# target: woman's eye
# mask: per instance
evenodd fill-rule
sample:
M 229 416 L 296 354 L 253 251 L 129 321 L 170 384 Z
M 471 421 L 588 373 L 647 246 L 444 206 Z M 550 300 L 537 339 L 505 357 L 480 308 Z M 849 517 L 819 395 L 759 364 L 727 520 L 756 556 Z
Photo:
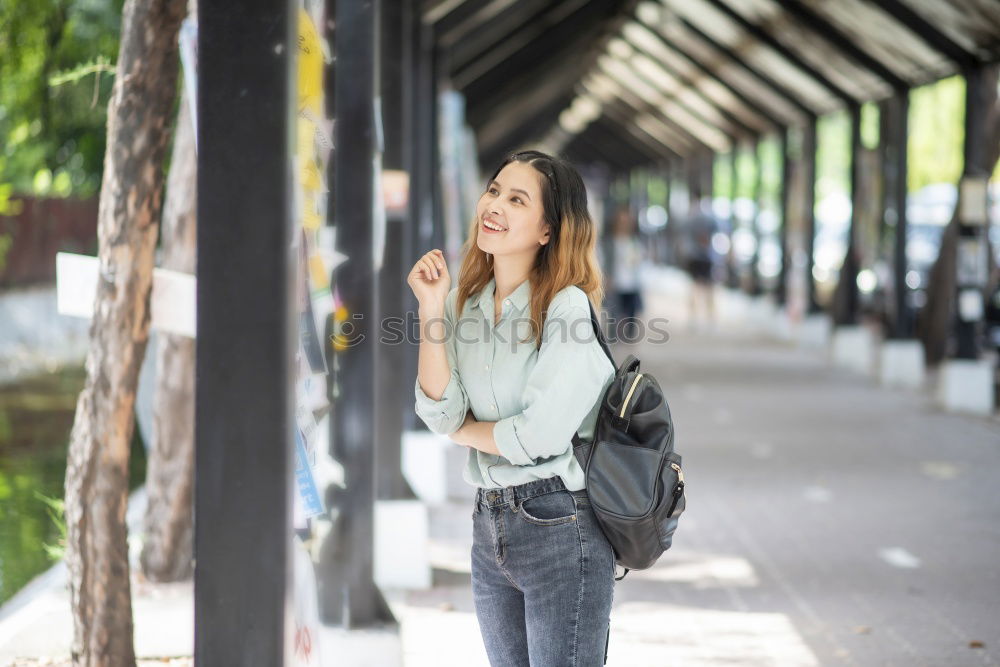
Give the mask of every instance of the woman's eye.
M 523 202 L 519 197 L 515 197 L 511 200 L 514 201 L 519 204 L 522 204 Z
M 495 194 L 497 193 L 496 189 L 491 187 L 486 191 L 490 194 Z

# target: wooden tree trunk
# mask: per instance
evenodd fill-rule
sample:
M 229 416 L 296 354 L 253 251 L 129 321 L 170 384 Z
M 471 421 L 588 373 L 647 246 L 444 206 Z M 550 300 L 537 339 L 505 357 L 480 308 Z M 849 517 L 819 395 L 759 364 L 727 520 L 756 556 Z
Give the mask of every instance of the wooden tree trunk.
M 153 432 L 146 473 L 147 507 L 144 523 L 144 539 L 140 561 L 144 575 L 152 581 L 177 581 L 189 578 L 193 572 L 193 515 L 195 340 L 184 336 L 162 333 L 158 337 L 157 362 L 157 385 L 154 396 Z M 182 91 L 168 180 L 161 233 L 162 267 L 195 274 L 196 254 L 196 159 L 193 125 L 187 93 Z
M 924 346 L 925 362 L 928 366 L 935 366 L 941 363 L 949 353 L 948 340 L 954 325 L 956 293 L 956 255 L 959 226 L 958 214 L 961 204 L 961 188 L 959 183 L 957 187 L 959 195 L 954 212 L 942 235 L 939 254 L 929 274 L 927 302 L 919 314 L 917 322 L 917 333 Z M 995 98 L 986 119 L 988 142 L 987 161 L 991 173 L 1000 159 L 1000 99 Z M 991 77 L 1000 80 L 1000 65 L 990 65 Z M 992 268 L 992 252 L 989 252 L 990 263 Z M 984 242 L 989 246 L 988 235 Z
M 178 67 L 177 33 L 186 8 L 183 0 L 127 0 L 123 10 L 121 43 L 114 87 L 108 110 L 108 135 L 98 219 L 99 259 L 100 270 L 86 366 L 88 379 L 79 397 L 70 442 L 65 487 L 67 538 L 66 554 L 74 629 L 72 656 L 74 665 L 99 666 L 135 665 L 125 518 L 128 492 L 129 444 L 134 426 L 133 411 L 137 379 L 148 336 L 150 287 L 163 188 L 163 162 L 169 138 L 169 121 L 175 96 Z

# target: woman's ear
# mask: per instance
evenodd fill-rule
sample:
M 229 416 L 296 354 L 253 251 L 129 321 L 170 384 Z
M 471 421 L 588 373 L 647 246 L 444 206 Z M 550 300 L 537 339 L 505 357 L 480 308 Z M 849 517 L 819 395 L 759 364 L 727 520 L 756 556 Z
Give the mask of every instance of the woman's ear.
M 547 244 L 550 240 L 551 236 L 551 226 L 547 222 L 544 226 L 544 230 L 542 238 L 539 241 L 539 245 L 543 246 Z

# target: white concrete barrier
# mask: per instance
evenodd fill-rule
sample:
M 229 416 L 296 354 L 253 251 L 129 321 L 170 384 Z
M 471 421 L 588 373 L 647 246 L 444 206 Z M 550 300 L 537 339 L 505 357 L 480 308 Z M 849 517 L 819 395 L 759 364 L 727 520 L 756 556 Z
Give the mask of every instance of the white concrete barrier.
M 872 375 L 875 370 L 875 337 L 872 331 L 867 327 L 859 325 L 849 325 L 835 328 L 832 335 L 831 348 L 831 359 L 834 365 L 843 368 L 865 375 Z
M 474 490 L 463 478 L 463 472 L 468 456 L 468 450 L 445 437 L 428 431 L 406 431 L 402 437 L 402 467 L 404 476 L 419 499 L 432 506 L 455 500 L 471 500 Z
M 798 335 L 799 346 L 804 348 L 817 349 L 824 349 L 828 347 L 831 335 L 832 327 L 831 319 L 824 313 L 817 313 L 805 317 L 800 324 L 797 331 Z
M 773 329 L 775 319 L 777 315 L 777 307 L 772 298 L 768 296 L 757 296 L 749 298 L 748 315 L 748 323 L 750 331 L 755 334 L 760 335 L 770 336 Z
M 949 411 L 975 414 L 986 416 L 993 414 L 995 401 L 994 394 L 994 363 L 990 360 L 951 359 L 941 363 L 938 390 L 938 399 L 941 406 Z
M 447 501 L 447 481 L 448 469 L 446 457 L 446 449 L 455 445 L 442 436 L 428 431 L 406 431 L 402 437 L 402 467 L 404 476 L 419 499 L 431 505 L 439 505 Z
M 926 380 L 923 345 L 917 340 L 906 340 L 887 340 L 882 343 L 878 363 L 880 384 L 886 387 L 913 389 L 918 389 L 923 387 Z
M 374 516 L 375 539 L 374 544 L 374 577 L 377 584 L 382 588 L 426 589 L 431 587 L 432 577 L 428 548 L 429 540 L 429 523 L 427 506 L 421 500 L 380 500 L 375 503 Z
M 793 324 L 791 316 L 788 312 L 787 308 L 781 307 L 776 307 L 770 329 L 770 335 L 777 340 L 784 342 L 790 342 L 795 340 L 797 327 Z

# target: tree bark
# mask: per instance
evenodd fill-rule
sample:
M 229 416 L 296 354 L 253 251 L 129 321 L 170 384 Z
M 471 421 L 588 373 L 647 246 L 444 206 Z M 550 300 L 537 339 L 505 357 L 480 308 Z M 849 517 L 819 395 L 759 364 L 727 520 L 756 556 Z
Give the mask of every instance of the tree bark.
M 99 277 L 86 364 L 87 380 L 79 398 L 70 440 L 65 489 L 67 536 L 66 555 L 74 630 L 71 652 L 74 665 L 107 666 L 135 665 L 126 524 L 129 452 L 137 378 L 148 336 L 150 287 L 163 188 L 163 162 L 169 138 L 169 121 L 175 96 L 178 67 L 177 33 L 186 8 L 183 0 L 128 0 L 123 8 L 122 33 L 115 83 L 108 111 L 108 138 L 98 216 Z
M 956 285 L 956 254 L 959 225 L 958 215 L 961 205 L 961 189 L 959 181 L 957 188 L 959 194 L 953 214 L 942 235 L 939 254 L 929 274 L 927 300 L 917 319 L 917 333 L 924 346 L 925 363 L 929 366 L 935 366 L 941 363 L 948 354 L 948 343 L 955 317 Z M 986 116 L 988 145 L 986 156 L 991 174 L 1000 158 L 1000 99 L 994 99 L 991 110 Z M 1000 65 L 990 65 L 992 78 L 1000 80 Z M 992 274 L 992 250 L 988 254 Z M 987 235 L 984 241 L 989 249 L 989 241 Z M 995 85 L 991 90 L 996 91 Z
M 154 396 L 153 432 L 146 473 L 147 507 L 144 523 L 144 538 L 140 561 L 143 573 L 148 580 L 165 582 L 184 580 L 193 574 L 193 509 L 195 340 L 184 336 L 162 333 L 158 335 L 157 364 L 157 385 Z M 162 267 L 194 274 L 196 262 L 196 207 L 197 163 L 194 142 L 194 130 L 187 93 L 182 89 L 162 222 L 161 243 Z

